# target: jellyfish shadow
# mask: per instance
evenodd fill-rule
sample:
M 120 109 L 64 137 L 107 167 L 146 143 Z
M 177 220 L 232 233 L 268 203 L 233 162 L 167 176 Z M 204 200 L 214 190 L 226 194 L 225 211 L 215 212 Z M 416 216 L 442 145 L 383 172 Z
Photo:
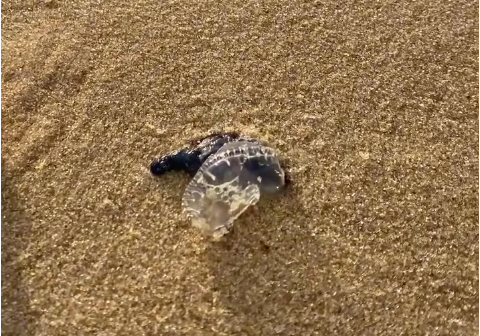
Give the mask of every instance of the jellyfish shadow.
M 308 228 L 316 212 L 308 209 L 300 202 L 299 191 L 295 185 L 290 185 L 284 196 L 276 199 L 261 200 L 256 208 L 247 211 L 236 221 L 234 231 L 226 236 L 223 242 L 210 242 L 206 252 L 206 262 L 214 278 L 213 295 L 218 298 L 231 317 L 231 325 L 248 334 L 300 334 L 307 328 L 317 328 L 325 318 L 326 307 L 322 295 L 326 289 L 323 285 L 331 275 L 331 267 L 328 267 L 329 258 L 322 249 L 322 240 L 313 234 Z
M 2 208 L 1 262 L 2 312 L 2 334 L 7 335 L 34 335 L 37 323 L 37 317 L 35 311 L 31 309 L 30 300 L 23 276 L 28 266 L 26 259 L 22 260 L 22 256 L 27 248 L 31 229 L 31 223 L 27 220 L 16 185 L 17 178 L 15 172 L 6 168 L 2 159 L 1 195 L 2 199 L 1 209 Z

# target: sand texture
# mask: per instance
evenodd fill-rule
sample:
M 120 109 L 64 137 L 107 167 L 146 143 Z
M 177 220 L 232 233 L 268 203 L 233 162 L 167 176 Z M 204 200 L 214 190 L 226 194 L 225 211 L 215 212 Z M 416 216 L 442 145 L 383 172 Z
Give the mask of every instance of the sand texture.
M 2 1 L 2 335 L 104 335 L 342 335 L 478 335 L 478 3 L 474 1 L 335 1 L 249 1 L 161 0 L 109 1 Z M 191 139 L 214 130 L 235 130 L 266 139 L 288 162 L 294 183 L 283 198 L 263 200 L 237 220 L 234 233 L 224 242 L 216 244 L 204 239 L 180 213 L 181 195 L 189 180 L 185 174 L 170 174 L 161 179 L 152 177 L 147 169 L 152 158 L 185 145 Z

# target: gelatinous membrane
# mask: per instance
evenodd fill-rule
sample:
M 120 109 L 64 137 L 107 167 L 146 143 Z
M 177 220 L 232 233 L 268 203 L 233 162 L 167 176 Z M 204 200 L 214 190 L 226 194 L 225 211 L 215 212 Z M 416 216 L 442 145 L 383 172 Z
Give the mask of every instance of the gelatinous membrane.
M 184 192 L 182 203 L 183 211 L 192 220 L 192 224 L 208 235 L 212 235 L 217 238 L 222 236 L 229 231 L 234 221 L 250 206 L 258 202 L 262 194 L 276 193 L 285 186 L 285 177 L 277 156 L 273 149 L 259 144 L 245 141 L 226 143 L 218 152 L 207 159 L 198 171 Z

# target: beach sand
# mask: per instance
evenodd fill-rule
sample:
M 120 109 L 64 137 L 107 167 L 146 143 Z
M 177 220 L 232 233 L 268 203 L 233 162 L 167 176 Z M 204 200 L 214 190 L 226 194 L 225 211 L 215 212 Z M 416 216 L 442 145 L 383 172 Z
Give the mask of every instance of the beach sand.
M 478 335 L 478 3 L 471 1 L 147 1 L 71 1 L 49 0 L 2 2 L 2 330 L 4 335 L 432 335 Z M 237 130 L 267 140 L 288 162 L 294 183 L 283 198 L 262 201 L 236 221 L 234 233 L 221 243 L 210 243 L 181 215 L 180 200 L 189 177 L 176 173 L 154 179 L 147 170 L 152 158 L 186 145 L 189 140 L 215 130 Z

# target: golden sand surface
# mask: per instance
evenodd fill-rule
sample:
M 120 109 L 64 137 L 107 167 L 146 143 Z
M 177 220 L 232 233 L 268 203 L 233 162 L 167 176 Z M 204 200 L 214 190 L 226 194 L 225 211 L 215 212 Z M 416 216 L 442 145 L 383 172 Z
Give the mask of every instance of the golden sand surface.
M 2 330 L 4 335 L 397 335 L 478 335 L 478 3 L 473 1 L 299 1 L 190 1 L 73 1 L 2 1 Z M 236 221 L 234 233 L 223 243 L 210 243 L 181 216 L 180 199 L 189 177 L 177 173 L 154 179 L 147 169 L 152 158 L 185 145 L 191 139 L 214 130 L 234 129 L 269 141 L 289 163 L 294 185 L 283 198 L 263 201 Z

